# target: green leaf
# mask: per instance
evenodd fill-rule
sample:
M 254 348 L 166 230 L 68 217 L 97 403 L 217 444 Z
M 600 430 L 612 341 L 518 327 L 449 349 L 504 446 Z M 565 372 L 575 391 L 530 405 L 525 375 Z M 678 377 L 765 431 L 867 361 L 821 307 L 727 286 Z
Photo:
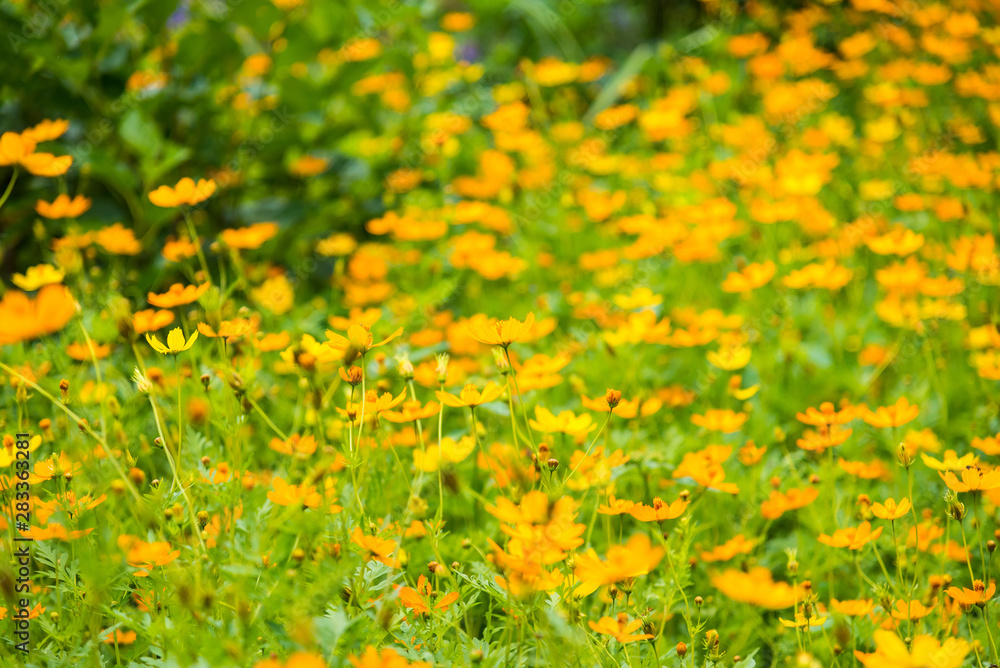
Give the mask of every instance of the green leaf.
M 583 121 L 588 124 L 592 123 L 596 115 L 613 104 L 619 97 L 624 86 L 629 80 L 640 72 L 648 59 L 653 55 L 653 50 L 649 45 L 644 43 L 634 49 L 620 70 L 606 83 L 585 115 Z
M 132 109 L 127 113 L 119 127 L 119 135 L 128 147 L 132 149 L 138 155 L 149 158 L 153 158 L 159 155 L 163 142 L 155 123 L 139 109 Z

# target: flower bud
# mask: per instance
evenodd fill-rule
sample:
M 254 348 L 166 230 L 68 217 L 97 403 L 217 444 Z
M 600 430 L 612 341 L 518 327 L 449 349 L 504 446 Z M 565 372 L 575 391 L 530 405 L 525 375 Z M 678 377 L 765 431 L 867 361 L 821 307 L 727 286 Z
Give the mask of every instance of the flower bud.
M 436 363 L 437 361 L 436 369 L 437 379 L 440 384 L 444 384 L 447 379 L 449 356 L 447 353 L 440 353 L 436 355 Z
M 497 368 L 500 374 L 506 376 L 510 371 L 510 365 L 501 348 L 495 346 L 492 351 Z
M 400 374 L 403 379 L 409 381 L 414 377 L 414 368 L 407 355 L 405 353 L 396 358 Z
M 901 443 L 898 447 L 896 452 L 897 460 L 902 467 L 909 469 L 913 462 L 913 458 L 905 443 Z
M 616 390 L 608 388 L 605 395 L 605 399 L 610 409 L 612 409 L 618 406 L 621 400 L 622 395 L 620 390 Z

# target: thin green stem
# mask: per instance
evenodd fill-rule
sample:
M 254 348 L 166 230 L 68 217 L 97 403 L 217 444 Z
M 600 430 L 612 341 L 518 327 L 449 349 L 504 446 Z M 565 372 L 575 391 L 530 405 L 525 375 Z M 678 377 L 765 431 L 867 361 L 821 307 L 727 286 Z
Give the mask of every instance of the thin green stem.
M 15 166 L 10 180 L 2 196 L 0 196 L 0 207 L 3 206 L 10 195 L 13 189 L 15 183 L 19 174 L 19 170 L 18 166 Z

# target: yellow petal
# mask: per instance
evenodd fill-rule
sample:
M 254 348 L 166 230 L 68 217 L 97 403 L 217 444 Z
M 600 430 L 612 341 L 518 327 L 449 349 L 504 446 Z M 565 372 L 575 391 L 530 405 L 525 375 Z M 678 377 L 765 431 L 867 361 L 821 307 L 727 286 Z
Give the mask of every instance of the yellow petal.
M 177 352 L 184 349 L 185 340 L 181 328 L 177 327 L 170 331 L 167 337 L 167 349 L 172 352 Z

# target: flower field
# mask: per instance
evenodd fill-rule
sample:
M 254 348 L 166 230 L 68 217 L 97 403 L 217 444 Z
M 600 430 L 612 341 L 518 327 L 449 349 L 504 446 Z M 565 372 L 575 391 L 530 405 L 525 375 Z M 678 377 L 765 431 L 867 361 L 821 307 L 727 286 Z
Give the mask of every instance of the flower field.
M 0 667 L 295 668 L 470 666 L 986 668 L 1000 663 L 992 556 L 1000 539 L 1000 255 L 996 192 L 1000 186 L 1000 6 L 979 0 L 869 0 L 630 3 L 469 0 L 465 2 L 241 0 L 168 3 L 0 2 L 0 554 Z

